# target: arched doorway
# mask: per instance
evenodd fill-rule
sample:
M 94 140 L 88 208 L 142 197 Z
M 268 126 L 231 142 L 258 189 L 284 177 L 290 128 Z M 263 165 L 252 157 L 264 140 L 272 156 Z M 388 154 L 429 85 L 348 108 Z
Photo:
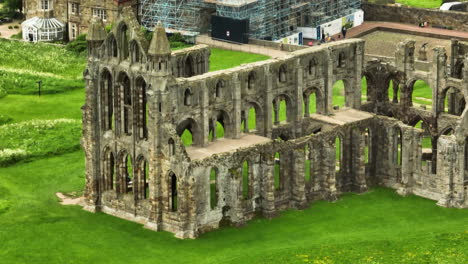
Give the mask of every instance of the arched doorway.
M 416 80 L 412 82 L 411 82 L 409 86 L 408 86 L 411 96 L 411 102 L 413 106 L 424 105 L 422 106 L 432 107 L 432 102 L 433 98 L 432 93 L 432 89 L 426 81 L 422 80 Z

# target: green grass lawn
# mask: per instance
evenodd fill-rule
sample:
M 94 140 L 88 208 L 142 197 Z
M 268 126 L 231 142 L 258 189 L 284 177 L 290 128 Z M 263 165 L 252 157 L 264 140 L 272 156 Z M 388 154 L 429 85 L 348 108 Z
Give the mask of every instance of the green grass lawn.
M 400 197 L 391 190 L 378 188 L 362 195 L 348 194 L 336 203 L 321 201 L 313 203 L 311 207 L 303 211 L 291 210 L 281 213 L 281 217 L 270 220 L 260 218 L 250 221 L 244 228 L 225 228 L 205 234 L 196 240 L 177 240 L 171 233 L 145 230 L 141 225 L 100 213 L 96 214 L 89 213 L 76 206 L 60 206 L 54 192 L 68 192 L 82 190 L 84 183 L 83 152 L 73 153 L 44 159 L 0 169 L 0 249 L 1 264 L 42 263 L 233 263 L 304 263 L 306 259 L 311 263 L 451 263 L 455 264 L 466 263 L 468 240 L 468 211 L 437 207 L 435 202 L 414 196 Z
M 318 264 L 347 263 L 465 263 L 467 258 L 468 224 L 468 211 L 436 207 L 435 202 L 413 196 L 402 198 L 391 190 L 378 188 L 361 195 L 348 194 L 336 203 L 316 202 L 308 209 L 303 211 L 289 210 L 272 220 L 257 218 L 242 228 L 225 228 L 205 234 L 196 240 L 177 240 L 171 233 L 145 230 L 141 225 L 100 213 L 91 214 L 76 206 L 60 206 L 54 192 L 81 192 L 84 188 L 84 153 L 76 150 L 80 131 L 74 127 L 56 127 L 53 132 L 33 126 L 18 130 L 12 129 L 10 125 L 0 125 L 0 133 L 5 140 L 1 142 L 0 148 L 29 148 L 41 156 L 0 169 L 0 264 L 40 263 L 272 263 L 314 263 Z M 0 69 L 6 69 L 10 80 L 27 78 L 29 83 L 17 86 L 11 81 L 0 83 L 0 87 L 16 93 L 0 99 L 0 114 L 10 116 L 13 124 L 30 120 L 81 119 L 81 109 L 84 99 L 84 89 L 77 87 L 70 89 L 60 89 L 61 83 L 55 93 L 38 97 L 20 89 L 29 89 L 35 75 L 43 77 L 45 89 L 50 78 L 54 80 L 79 81 L 84 66 L 83 59 L 59 50 L 54 51 L 57 47 L 22 43 L 18 48 L 0 40 L 0 55 L 6 55 L 5 59 L 0 61 Z M 218 70 L 268 58 L 264 56 L 212 49 L 211 70 Z M 334 104 L 344 104 L 343 84 L 338 82 L 334 89 Z M 279 119 L 286 119 L 284 104 Z M 57 52 L 63 57 L 46 58 Z M 249 122 L 251 129 L 253 124 L 251 111 Z M 62 135 L 68 135 L 63 139 L 56 139 Z M 52 154 L 57 156 L 43 158 Z
M 210 71 L 214 71 L 226 69 L 231 68 L 238 66 L 242 64 L 250 63 L 269 59 L 270 57 L 263 55 L 227 50 L 215 48 L 211 48 L 210 67 Z
M 438 8 L 443 4 L 443 0 L 396 0 L 396 3 L 399 3 L 408 6 L 423 8 Z M 376 2 L 375 0 L 371 0 L 368 2 Z
M 426 8 L 439 8 L 443 3 L 443 1 L 441 0 L 398 0 L 395 2 L 400 3 L 409 6 L 415 7 Z

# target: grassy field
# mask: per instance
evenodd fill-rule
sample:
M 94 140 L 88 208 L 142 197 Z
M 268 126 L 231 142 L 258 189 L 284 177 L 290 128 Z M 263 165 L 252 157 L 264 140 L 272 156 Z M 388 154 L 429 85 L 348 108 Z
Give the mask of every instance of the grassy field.
M 396 3 L 399 3 L 408 6 L 423 8 L 438 8 L 443 4 L 443 0 L 396 0 Z M 373 0 L 368 1 L 371 2 L 375 3 L 377 1 Z
M 282 213 L 281 217 L 271 220 L 257 218 L 242 228 L 225 228 L 203 235 L 200 239 L 183 241 L 175 239 L 171 233 L 147 231 L 140 225 L 100 213 L 94 214 L 83 211 L 79 206 L 60 206 L 55 192 L 81 192 L 84 187 L 84 153 L 78 149 L 80 130 L 81 108 L 84 98 L 84 89 L 79 87 L 63 88 L 59 82 L 53 92 L 37 98 L 30 84 L 18 85 L 9 81 L 0 83 L 0 87 L 11 92 L 8 96 L 0 99 L 0 114 L 11 117 L 10 124 L 0 126 L 0 163 L 6 149 L 23 150 L 31 155 L 18 159 L 29 160 L 0 168 L 0 260 L 1 264 L 42 263 L 265 263 L 313 263 L 317 264 L 350 263 L 432 263 L 465 263 L 467 259 L 468 223 L 468 211 L 436 207 L 435 202 L 412 196 L 404 198 L 387 189 L 374 189 L 363 195 L 348 194 L 336 203 L 316 202 L 309 209 L 302 211 L 290 210 Z M 80 82 L 84 59 L 65 52 L 61 54 L 71 60 L 51 60 L 44 58 L 52 48 L 41 45 L 20 46 L 21 52 L 16 51 L 14 46 L 0 40 L 0 53 L 8 54 L 9 50 L 24 61 L 18 61 L 11 57 L 0 61 L 0 69 L 21 80 L 26 76 L 44 77 L 44 88 L 48 88 L 48 79 Z M 213 71 L 267 58 L 262 56 L 213 49 L 211 59 Z M 343 82 L 337 82 L 333 89 L 335 106 L 344 104 Z M 285 104 L 280 112 L 280 119 L 285 120 Z M 52 121 L 63 118 L 72 120 L 63 122 Z M 249 119 L 250 128 L 254 127 L 253 120 Z M 311 104 L 311 111 L 315 112 L 315 104 Z
M 84 182 L 83 169 L 83 152 L 76 152 L 0 169 L 0 251 L 1 264 L 42 263 L 234 263 L 387 263 L 442 263 L 462 264 L 467 261 L 468 231 L 468 210 L 449 209 L 436 206 L 435 202 L 413 196 L 401 197 L 386 189 L 374 189 L 363 195 L 346 194 L 339 202 L 332 203 L 320 201 L 303 211 L 290 210 L 282 213 L 281 217 L 270 220 L 259 218 L 249 222 L 244 228 L 226 228 L 202 235 L 200 239 L 182 241 L 175 238 L 170 233 L 145 230 L 141 225 L 100 213 L 91 214 L 76 206 L 60 206 L 54 192 L 68 192 L 82 190 Z
M 439 8 L 443 3 L 443 1 L 441 0 L 399 0 L 395 1 L 404 5 L 415 7 L 426 8 Z

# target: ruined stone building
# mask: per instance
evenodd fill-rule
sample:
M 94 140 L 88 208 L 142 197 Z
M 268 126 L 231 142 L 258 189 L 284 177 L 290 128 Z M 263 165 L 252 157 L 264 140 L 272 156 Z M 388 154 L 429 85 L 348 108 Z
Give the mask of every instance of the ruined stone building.
M 22 26 L 24 40 L 33 42 L 42 41 L 62 40 L 65 38 L 72 40 L 78 36 L 87 32 L 92 18 L 97 17 L 101 18 L 106 25 L 110 25 L 118 15 L 119 6 L 128 5 L 137 8 L 138 1 L 136 0 L 48 0 L 23 0 L 23 13 L 27 19 Z
M 295 51 L 283 58 L 271 59 L 221 71 L 209 72 L 210 49 L 202 45 L 171 52 L 164 28 L 157 25 L 150 43 L 142 36 L 139 25 L 130 9 L 124 9 L 123 15 L 119 16 L 112 31 L 107 35 L 102 22 L 94 21 L 88 35 L 89 57 L 86 72 L 86 102 L 83 108 L 83 145 L 86 156 L 86 210 L 100 211 L 143 224 L 146 228 L 173 232 L 178 238 L 195 238 L 204 232 L 229 224 L 237 226 L 245 224 L 254 216 L 274 217 L 286 208 L 308 208 L 315 200 L 337 200 L 343 192 L 364 192 L 375 185 L 396 189 L 401 195 L 414 194 L 436 200 L 440 206 L 468 208 L 468 114 L 465 106 L 468 98 L 468 67 L 468 45 L 453 41 L 452 57 L 448 58 L 443 48 L 433 49 L 433 61 L 424 61 L 424 50 L 419 50 L 412 41 L 401 43 L 393 58 L 364 55 L 364 40 L 350 39 Z M 413 87 L 416 80 L 425 80 L 432 87 L 433 103 L 429 110 L 413 103 Z M 344 82 L 345 108 L 334 108 L 332 87 L 339 79 Z M 365 76 L 367 80 L 367 96 L 362 103 L 361 80 Z M 186 147 L 180 137 L 185 134 L 192 134 L 193 144 Z M 284 121 L 280 118 L 281 105 L 286 105 L 286 117 Z M 310 101 L 315 99 L 316 109 L 314 113 L 309 110 Z M 425 137 L 433 144 L 430 149 L 423 147 Z M 224 138 L 217 134 L 217 126 L 223 126 Z M 413 126 L 422 120 L 421 128 Z

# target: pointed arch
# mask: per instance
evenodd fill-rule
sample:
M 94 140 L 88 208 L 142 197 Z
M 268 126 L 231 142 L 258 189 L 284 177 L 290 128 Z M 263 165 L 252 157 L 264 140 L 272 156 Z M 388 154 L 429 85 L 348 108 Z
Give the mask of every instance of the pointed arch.
M 342 68 L 346 67 L 346 58 L 347 60 L 345 52 L 344 53 L 343 51 L 339 53 L 338 60 L 338 68 Z
M 188 118 L 180 122 L 176 128 L 176 131 L 179 136 L 183 142 L 185 146 L 190 146 L 194 145 L 198 146 L 202 144 L 203 141 L 201 137 L 201 132 L 200 128 L 198 124 L 195 120 L 191 118 Z
M 184 67 L 184 77 L 191 77 L 195 75 L 194 68 L 194 60 L 192 56 L 190 55 L 189 54 L 185 60 Z
M 245 200 L 251 199 L 252 197 L 252 189 L 251 185 L 253 181 L 252 178 L 252 173 L 250 164 L 248 160 L 244 160 L 242 164 L 242 195 Z
M 132 129 L 133 103 L 131 84 L 130 78 L 128 76 L 124 71 L 119 74 L 118 82 L 120 87 L 120 91 L 123 95 L 120 105 L 122 106 L 123 126 L 123 130 L 126 135 L 130 135 L 132 133 Z
M 323 97 L 321 92 L 319 88 L 314 87 L 310 87 L 303 92 L 303 109 L 304 117 L 308 117 L 312 114 L 317 113 L 324 113 L 325 109 L 324 110 Z
M 173 212 L 177 212 L 178 210 L 179 205 L 178 202 L 178 180 L 176 174 L 172 172 L 171 171 L 168 175 L 169 203 L 169 210 Z
M 257 102 L 250 102 L 243 106 L 241 114 L 241 131 L 245 133 L 248 133 L 254 131 L 263 131 L 264 127 L 263 122 L 263 112 L 260 106 Z
M 135 165 L 136 169 L 135 175 L 136 173 L 135 192 L 137 193 L 137 197 L 139 200 L 148 199 L 149 197 L 149 168 L 148 163 L 144 156 L 140 155 L 137 159 L 136 166 Z
M 117 58 L 118 56 L 118 48 L 117 41 L 115 37 L 112 33 L 110 33 L 107 40 L 107 54 L 110 58 L 111 57 Z
M 113 83 L 113 79 L 112 75 L 106 67 L 102 72 L 100 76 L 100 93 L 101 101 L 100 99 L 101 105 L 101 126 L 103 130 L 112 130 L 114 125 L 114 105 L 113 88 L 114 90 Z
M 148 121 L 147 119 L 148 115 L 147 96 L 146 91 L 147 93 L 147 83 L 143 77 L 138 77 L 136 80 L 136 86 L 137 112 L 136 116 L 138 137 L 140 140 L 144 140 L 148 139 Z
M 284 64 L 283 64 L 279 67 L 278 78 L 278 79 L 280 83 L 283 83 L 287 82 L 287 66 Z
M 466 103 L 465 98 L 463 94 L 458 88 L 454 87 L 447 87 L 447 88 L 443 90 L 441 95 L 440 98 L 439 105 L 439 109 L 443 112 L 453 115 L 461 116 L 464 111 L 466 107 Z
M 289 96 L 285 94 L 281 94 L 276 97 L 275 98 L 272 103 L 273 107 L 273 116 L 272 114 L 273 122 L 276 126 L 277 125 L 284 121 L 288 122 L 292 122 L 294 113 L 293 112 L 292 100 Z
M 193 94 L 191 88 L 186 88 L 184 92 L 184 105 L 187 106 L 191 106 L 192 104 L 192 96 Z
M 279 152 L 276 152 L 274 156 L 274 186 L 275 190 L 279 190 L 282 188 L 282 184 L 281 165 L 281 156 Z
M 118 40 L 120 51 L 121 49 L 121 59 L 124 60 L 125 60 L 129 58 L 129 29 L 127 25 L 123 22 L 121 22 L 118 27 L 118 32 L 117 34 L 119 41 Z
M 247 80 L 247 88 L 250 90 L 255 88 L 255 84 L 257 79 L 257 75 L 255 71 L 250 71 L 252 72 L 249 72 Z
M 215 209 L 218 205 L 219 195 L 218 182 L 218 178 L 219 170 L 215 167 L 213 167 L 210 171 L 209 179 L 210 197 L 210 205 L 211 209 Z
M 116 190 L 115 166 L 115 160 L 114 155 L 110 148 L 106 147 L 103 152 L 104 153 L 103 158 L 103 174 L 102 191 L 112 190 Z
M 137 40 L 132 40 L 130 45 L 131 61 L 133 63 L 140 63 L 142 60 L 142 54 L 141 50 L 140 45 Z

